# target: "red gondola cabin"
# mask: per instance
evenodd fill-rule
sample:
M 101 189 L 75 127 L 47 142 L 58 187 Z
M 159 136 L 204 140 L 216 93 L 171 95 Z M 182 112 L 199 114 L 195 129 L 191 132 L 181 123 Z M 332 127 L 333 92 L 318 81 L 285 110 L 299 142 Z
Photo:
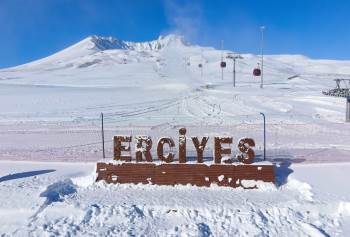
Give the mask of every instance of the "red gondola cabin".
M 253 71 L 253 75 L 256 76 L 260 76 L 261 75 L 261 71 L 260 68 L 255 68 Z

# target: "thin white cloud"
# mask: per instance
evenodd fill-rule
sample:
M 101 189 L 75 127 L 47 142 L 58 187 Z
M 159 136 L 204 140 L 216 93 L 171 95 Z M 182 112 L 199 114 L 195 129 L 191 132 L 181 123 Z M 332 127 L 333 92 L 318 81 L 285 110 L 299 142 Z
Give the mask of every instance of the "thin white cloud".
M 182 3 L 178 1 L 171 0 L 167 0 L 165 3 L 165 13 L 169 24 L 171 28 L 161 33 L 164 34 L 173 33 L 183 35 L 188 40 L 193 41 L 197 41 L 201 27 L 203 23 L 202 12 L 202 8 L 199 2 L 193 1 Z

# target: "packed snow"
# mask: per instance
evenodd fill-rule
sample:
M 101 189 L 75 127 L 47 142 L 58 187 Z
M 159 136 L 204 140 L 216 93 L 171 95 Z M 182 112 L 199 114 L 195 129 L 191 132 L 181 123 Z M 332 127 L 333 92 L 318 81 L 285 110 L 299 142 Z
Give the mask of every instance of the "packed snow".
M 327 164 L 311 164 L 307 165 L 284 163 L 277 168 L 277 186 L 267 183 L 258 183 L 258 189 L 254 190 L 235 189 L 215 186 L 208 187 L 179 186 L 171 187 L 165 186 L 124 184 L 120 185 L 109 185 L 102 182 L 94 183 L 95 163 L 22 162 L 0 161 L 0 191 L 1 195 L 0 210 L 0 236 L 81 236 L 91 235 L 122 236 L 348 236 L 350 232 L 350 190 L 348 185 L 338 186 L 347 180 L 350 167 L 349 163 Z M 326 174 L 328 178 L 320 178 Z

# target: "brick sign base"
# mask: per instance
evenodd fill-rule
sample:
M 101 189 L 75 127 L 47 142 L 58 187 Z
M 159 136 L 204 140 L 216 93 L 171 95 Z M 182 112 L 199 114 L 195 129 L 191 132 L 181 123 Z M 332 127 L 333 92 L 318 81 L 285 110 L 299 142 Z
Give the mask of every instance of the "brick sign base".
M 126 162 L 121 164 L 103 163 L 97 163 L 97 181 L 103 180 L 109 183 L 132 183 L 136 184 L 141 183 L 145 184 L 168 185 L 176 185 L 178 184 L 185 185 L 189 184 L 199 186 L 209 186 L 212 184 L 216 184 L 220 186 L 251 188 L 256 188 L 256 186 L 251 186 L 247 187 L 242 184 L 242 180 L 251 180 L 269 182 L 274 183 L 275 179 L 274 170 L 274 164 L 269 164 L 259 165 L 256 163 L 252 165 L 239 164 L 235 165 L 215 164 L 210 165 L 200 164 L 173 164 L 136 163 Z

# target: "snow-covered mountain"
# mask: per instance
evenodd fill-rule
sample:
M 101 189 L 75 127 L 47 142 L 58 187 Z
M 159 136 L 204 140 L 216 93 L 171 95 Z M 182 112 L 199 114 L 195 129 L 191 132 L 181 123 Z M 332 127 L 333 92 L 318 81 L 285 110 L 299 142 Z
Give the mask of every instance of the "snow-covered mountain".
M 350 141 L 349 133 L 343 133 L 344 128 L 348 129 L 345 119 L 345 99 L 322 95 L 322 90 L 335 87 L 334 78 L 350 78 L 350 61 L 316 60 L 299 55 L 268 55 L 264 57 L 264 88 L 260 90 L 260 77 L 253 77 L 252 72 L 260 60 L 260 55 L 242 54 L 243 59 L 237 60 L 236 71 L 236 88 L 232 84 L 233 61 L 227 59 L 227 66 L 223 71 L 223 79 L 221 79 L 220 57 L 234 52 L 189 44 L 182 36 L 168 35 L 149 42 L 128 42 L 109 37 L 92 36 L 48 57 L 19 66 L 0 70 L 0 125 L 4 123 L 4 130 L 10 126 L 41 129 L 47 125 L 57 129 L 61 126 L 80 126 L 84 128 L 91 126 L 98 126 L 100 112 L 105 113 L 106 127 L 125 126 L 160 126 L 164 124 L 194 126 L 207 130 L 209 126 L 226 131 L 228 126 L 241 126 L 235 133 L 261 138 L 261 112 L 266 114 L 269 127 L 269 147 L 290 149 L 290 136 L 294 137 L 293 148 L 311 149 L 329 147 L 329 137 L 334 141 L 333 145 L 346 149 L 350 146 L 341 141 Z M 86 139 L 97 142 L 92 133 L 90 138 L 86 134 Z M 241 124 L 252 124 L 253 128 Z M 261 144 L 261 139 L 256 142 Z
M 94 66 L 95 72 L 97 76 L 100 68 L 107 65 L 128 64 L 136 61 L 139 65 L 132 65 L 137 68 L 150 61 L 154 63 L 157 67 L 164 62 L 176 58 L 181 59 L 176 63 L 188 66 L 181 68 L 182 71 L 188 69 L 192 72 L 186 71 L 187 74 L 199 72 L 198 64 L 201 63 L 204 67 L 204 81 L 217 80 L 220 75 L 220 69 L 218 65 L 222 52 L 213 48 L 192 45 L 185 40 L 183 36 L 173 35 L 161 36 L 156 40 L 144 42 L 135 42 L 125 41 L 111 37 L 102 37 L 94 35 L 86 38 L 79 42 L 65 49 L 45 58 L 9 69 L 4 69 L 0 70 L 2 73 L 38 70 L 63 70 L 69 68 L 86 68 Z M 305 75 L 312 74 L 320 76 L 327 76 L 331 79 L 337 76 L 346 77 L 350 72 L 349 66 L 350 62 L 345 61 L 325 60 L 314 60 L 301 55 L 269 55 L 265 57 L 265 73 L 267 79 L 277 75 L 281 80 L 298 75 L 300 76 Z M 239 76 L 247 77 L 251 78 L 252 69 L 257 66 L 260 61 L 259 55 L 247 54 L 241 54 L 244 58 L 238 62 L 237 68 Z M 231 70 L 232 61 L 228 61 L 228 67 L 224 73 L 229 74 Z M 233 52 L 223 51 L 224 56 Z M 9 79 L 3 74 L 2 80 Z M 172 74 L 168 74 L 167 77 L 172 77 Z M 76 72 L 78 74 L 82 72 L 81 70 Z
M 7 120 L 17 119 L 21 118 L 21 114 L 26 113 L 26 118 L 30 120 L 61 119 L 83 118 L 92 116 L 101 111 L 118 116 L 121 106 L 131 120 L 138 124 L 145 114 L 159 118 L 153 123 L 175 121 L 188 122 L 203 121 L 211 123 L 219 123 L 232 122 L 232 117 L 258 114 L 262 112 L 268 113 L 273 121 L 315 121 L 344 121 L 344 101 L 340 98 L 325 97 L 321 94 L 322 90 L 336 86 L 333 79 L 350 77 L 350 61 L 316 60 L 300 55 L 266 55 L 264 63 L 264 89 L 260 89 L 260 77 L 254 77 L 251 73 L 260 61 L 260 56 L 252 54 L 241 54 L 244 58 L 237 61 L 236 70 L 236 88 L 232 88 L 232 72 L 233 62 L 226 58 L 227 66 L 223 71 L 223 80 L 221 76 L 220 59 L 233 52 L 190 44 L 180 35 L 168 35 L 149 42 L 129 42 L 110 37 L 91 36 L 63 50 L 45 58 L 19 66 L 0 70 L 0 82 L 2 91 L 10 89 L 17 93 L 25 89 L 24 95 L 10 100 L 6 97 L 1 99 L 8 102 L 1 106 Z M 37 97 L 38 93 L 42 95 L 33 108 L 33 98 Z M 135 110 L 144 110 L 141 117 L 133 114 Z M 94 106 L 104 109 L 93 110 L 86 109 Z M 66 94 L 62 98 L 60 88 L 66 88 L 62 93 Z M 86 94 L 91 100 L 82 99 Z M 70 114 L 67 118 L 63 113 Z M 169 114 L 173 114 L 170 120 Z M 129 108 L 124 106 L 130 104 Z
M 94 35 L 88 37 L 77 43 L 69 47 L 50 56 L 22 66 L 18 66 L 21 68 L 27 68 L 48 66 L 49 67 L 48 63 L 55 64 L 60 64 L 64 61 L 71 60 L 75 61 L 79 61 L 79 58 L 83 58 L 97 53 L 97 58 L 103 52 L 111 50 L 120 50 L 142 52 L 155 52 L 163 49 L 167 47 L 181 47 L 190 46 L 189 42 L 186 42 L 183 36 L 173 35 L 161 36 L 156 40 L 144 42 L 136 42 L 124 41 L 116 38 L 110 37 L 103 37 Z

